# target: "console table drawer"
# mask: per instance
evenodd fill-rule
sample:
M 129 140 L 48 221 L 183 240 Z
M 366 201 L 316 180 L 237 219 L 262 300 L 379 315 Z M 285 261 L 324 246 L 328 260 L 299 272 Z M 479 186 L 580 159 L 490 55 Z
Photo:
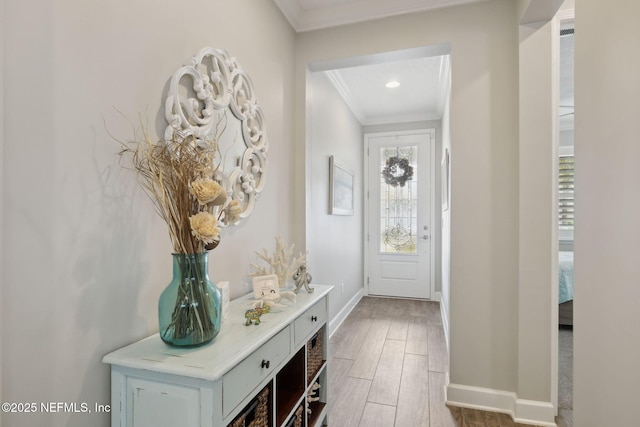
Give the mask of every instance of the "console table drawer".
M 295 346 L 296 348 L 305 342 L 307 338 L 314 329 L 315 328 L 325 323 L 327 315 L 326 308 L 326 301 L 323 299 L 310 308 L 308 311 L 294 321 L 294 334 Z
M 280 365 L 290 355 L 290 327 L 287 326 L 258 349 L 223 376 L 222 384 L 223 404 L 223 416 L 225 417 L 241 402 L 252 393 L 252 391 Z

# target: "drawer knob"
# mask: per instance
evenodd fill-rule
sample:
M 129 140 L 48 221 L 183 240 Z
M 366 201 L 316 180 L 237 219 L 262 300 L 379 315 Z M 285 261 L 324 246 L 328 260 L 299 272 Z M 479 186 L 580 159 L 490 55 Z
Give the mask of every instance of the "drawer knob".
M 262 368 L 264 368 L 268 369 L 270 366 L 270 361 L 266 360 L 263 359 L 261 365 Z
M 314 323 L 315 322 L 318 320 L 317 316 L 312 316 L 311 319 Z

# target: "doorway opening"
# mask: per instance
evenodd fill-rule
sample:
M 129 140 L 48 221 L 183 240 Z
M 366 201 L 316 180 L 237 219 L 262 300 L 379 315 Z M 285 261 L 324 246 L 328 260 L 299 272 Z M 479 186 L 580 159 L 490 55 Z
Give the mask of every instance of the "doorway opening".
M 573 255 L 574 217 L 574 86 L 574 21 L 572 17 L 560 21 L 559 48 L 560 63 L 559 76 L 559 118 L 558 177 L 557 181 L 558 195 L 558 349 L 558 416 L 559 424 L 571 426 L 573 406 L 573 315 L 574 301 L 573 297 L 574 281 Z
M 334 284 L 337 288 L 332 297 L 335 305 L 344 308 L 336 315 L 335 324 L 339 325 L 348 313 L 367 292 L 365 265 L 369 257 L 366 251 L 365 212 L 365 135 L 387 133 L 417 132 L 431 129 L 430 137 L 434 149 L 429 153 L 431 166 L 430 199 L 433 211 L 431 218 L 427 216 L 426 230 L 421 222 L 413 232 L 413 237 L 422 239 L 427 234 L 431 247 L 429 294 L 421 298 L 441 301 L 443 323 L 448 324 L 450 208 L 445 212 L 441 199 L 442 189 L 451 187 L 442 185 L 441 160 L 446 150 L 448 160 L 451 155 L 451 144 L 449 138 L 449 106 L 451 89 L 450 44 L 436 45 L 339 59 L 307 64 L 306 83 L 305 185 L 306 191 L 305 205 L 306 215 L 305 240 L 309 253 L 307 259 L 315 282 Z M 353 173 L 353 212 L 348 215 L 333 215 L 329 206 L 329 160 L 332 157 Z M 399 84 L 385 86 L 393 79 Z

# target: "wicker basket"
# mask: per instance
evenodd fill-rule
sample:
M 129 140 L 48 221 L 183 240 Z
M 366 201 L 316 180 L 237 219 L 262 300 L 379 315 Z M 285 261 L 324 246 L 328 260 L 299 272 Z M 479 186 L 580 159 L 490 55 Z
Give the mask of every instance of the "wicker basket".
M 323 363 L 323 328 L 321 328 L 309 341 L 307 344 L 307 383 L 310 383 L 311 380 Z
M 303 421 L 303 405 L 299 406 L 295 413 L 287 423 L 284 427 L 302 427 Z
M 301 405 L 298 409 L 295 414 L 295 418 L 294 427 L 302 427 L 303 419 L 303 406 Z
M 250 402 L 247 406 L 228 427 L 269 427 L 269 387 L 267 386 L 261 391 L 255 399 Z

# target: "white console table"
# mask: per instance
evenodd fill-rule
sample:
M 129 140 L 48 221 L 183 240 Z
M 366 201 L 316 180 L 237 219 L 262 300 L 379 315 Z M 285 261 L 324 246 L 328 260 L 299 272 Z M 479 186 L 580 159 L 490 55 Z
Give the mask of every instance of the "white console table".
M 228 315 L 214 341 L 201 347 L 189 348 L 172 347 L 163 343 L 157 334 L 115 351 L 105 356 L 102 362 L 111 364 L 111 389 L 112 427 L 226 427 L 248 408 L 263 389 L 269 387 L 269 425 L 277 427 L 301 425 L 293 419 L 304 411 L 307 395 L 314 383 L 318 382 L 320 402 L 309 402 L 311 416 L 302 416 L 302 427 L 316 427 L 327 424 L 327 388 L 328 384 L 327 367 L 328 347 L 327 320 L 329 308 L 327 298 L 333 286 L 313 285 L 316 291 L 310 294 L 301 289 L 294 305 L 289 304 L 284 311 L 262 315 L 261 324 L 245 326 L 244 312 L 251 307 L 252 294 L 230 302 Z M 322 352 L 322 364 L 307 376 L 308 357 L 319 338 L 321 346 L 314 349 Z

